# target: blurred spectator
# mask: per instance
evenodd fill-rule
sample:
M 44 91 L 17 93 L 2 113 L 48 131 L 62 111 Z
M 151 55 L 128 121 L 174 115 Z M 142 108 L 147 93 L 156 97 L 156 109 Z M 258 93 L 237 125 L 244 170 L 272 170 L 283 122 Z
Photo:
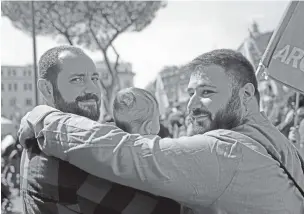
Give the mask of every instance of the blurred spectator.
M 169 129 L 162 124 L 162 120 L 160 123 L 160 130 L 158 134 L 158 136 L 160 136 L 162 138 L 172 138 L 172 136 L 169 131 Z
M 1 141 L 1 155 L 2 157 L 7 156 L 8 156 L 10 152 L 14 149 L 14 147 L 16 140 L 11 134 L 9 134 L 5 136 Z
M 304 108 L 302 108 L 298 110 L 299 120 L 300 121 L 298 131 L 299 131 L 300 139 L 300 144 L 304 146 Z
M 298 123 L 296 127 L 291 127 L 288 135 L 288 139 L 295 144 L 295 146 L 299 149 L 300 153 L 303 157 L 304 159 L 304 107 L 302 107 L 297 110 L 298 118 Z
M 184 114 L 181 110 L 179 105 L 176 105 L 176 107 L 172 108 L 172 112 L 170 113 L 168 118 L 170 126 L 170 130 L 173 135 L 174 138 L 178 137 L 179 133 L 179 128 L 183 125 L 184 119 Z
M 272 86 L 269 84 L 265 84 L 263 88 L 260 90 L 261 98 L 261 108 L 265 113 L 268 117 L 270 115 L 274 106 L 274 103 L 275 95 L 273 91 Z
M 282 121 L 277 127 L 286 137 L 288 137 L 290 129 L 294 124 L 295 105 L 296 93 L 288 98 L 286 108 L 287 109 L 283 110 L 283 114 L 285 113 L 286 116 L 285 117 Z M 299 105 L 299 109 L 300 109 L 304 107 L 304 95 L 300 94 Z

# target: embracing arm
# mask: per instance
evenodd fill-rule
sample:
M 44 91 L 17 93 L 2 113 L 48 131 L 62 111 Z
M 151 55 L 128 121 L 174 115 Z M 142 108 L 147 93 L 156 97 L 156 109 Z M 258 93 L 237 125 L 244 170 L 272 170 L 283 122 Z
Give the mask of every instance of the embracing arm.
M 157 136 L 153 137 L 144 137 L 137 135 L 132 135 L 124 132 L 117 127 L 92 121 L 86 118 L 70 114 L 65 114 L 58 111 L 46 115 L 42 120 L 29 122 L 35 124 L 33 128 L 38 127 L 44 127 L 42 130 L 36 129 L 35 133 L 42 151 L 51 156 L 54 156 L 69 162 L 93 175 L 158 195 L 166 197 L 189 204 L 209 205 L 215 201 L 222 193 L 231 180 L 239 162 L 240 156 L 235 154 L 235 148 L 237 143 L 226 143 L 214 137 L 203 135 L 173 139 L 161 139 Z M 223 151 L 221 155 L 218 151 Z

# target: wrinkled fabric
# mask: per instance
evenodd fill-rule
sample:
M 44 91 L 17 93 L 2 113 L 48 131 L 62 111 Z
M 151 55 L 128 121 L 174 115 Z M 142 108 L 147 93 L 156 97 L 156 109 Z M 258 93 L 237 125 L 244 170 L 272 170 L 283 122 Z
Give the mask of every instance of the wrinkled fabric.
M 116 127 L 105 124 L 100 124 L 86 118 L 58 111 L 50 113 L 52 108 L 45 106 L 39 106 L 34 109 L 27 122 L 32 125 L 42 151 L 49 155 L 57 157 L 78 167 L 93 175 L 179 201 L 187 205 L 197 213 L 259 213 L 300 214 L 304 213 L 304 202 L 303 197 L 284 171 L 280 166 L 280 161 L 289 172 L 300 187 L 304 189 L 304 179 L 303 160 L 294 146 L 261 114 L 249 115 L 246 119 L 245 124 L 232 130 L 217 130 L 190 137 L 183 137 L 176 139 L 161 139 L 157 136 L 148 137 L 128 134 Z M 47 109 L 43 117 L 37 117 L 42 109 Z
M 133 188 L 117 184 L 94 176 L 72 165 L 67 162 L 54 157 L 49 156 L 42 152 L 31 130 L 32 125 L 26 121 L 31 118 L 27 116 L 22 120 L 18 138 L 27 140 L 22 140 L 22 144 L 25 148 L 22 155 L 21 162 L 20 188 L 24 214 L 36 214 L 40 213 L 45 214 L 103 214 L 101 213 L 109 214 L 113 213 L 118 214 L 166 214 L 169 209 L 171 214 L 180 214 L 180 204 L 172 200 L 163 197 L 159 197 Z M 56 146 L 51 140 L 46 142 L 50 146 Z M 54 129 L 59 135 L 60 129 Z M 81 161 L 87 161 L 80 156 Z M 42 116 L 44 111 L 38 112 Z M 34 127 L 40 124 L 33 123 Z M 27 123 L 27 126 L 22 125 Z

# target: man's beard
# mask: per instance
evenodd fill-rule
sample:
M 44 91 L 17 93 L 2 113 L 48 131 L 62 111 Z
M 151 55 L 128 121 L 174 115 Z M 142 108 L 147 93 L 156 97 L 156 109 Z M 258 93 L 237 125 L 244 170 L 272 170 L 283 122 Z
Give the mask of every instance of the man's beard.
M 240 125 L 242 121 L 241 102 L 237 92 L 234 92 L 231 97 L 230 99 L 224 108 L 219 110 L 215 115 L 213 119 L 212 120 L 212 116 L 210 112 L 201 111 L 202 113 L 207 115 L 207 118 L 201 121 L 195 121 L 195 119 L 193 119 L 193 125 L 192 130 L 190 135 L 202 134 L 212 130 L 221 129 L 226 129 L 230 130 L 235 127 Z
M 100 116 L 100 99 L 94 94 L 88 93 L 83 96 L 78 96 L 74 102 L 66 102 L 63 98 L 59 90 L 55 89 L 54 92 L 54 102 L 55 108 L 56 108 L 61 111 L 64 112 L 75 114 L 81 116 L 83 116 L 95 121 L 99 121 L 98 120 Z M 79 102 L 82 101 L 91 100 L 89 99 L 94 99 L 96 102 L 96 107 L 89 105 L 84 109 L 79 106 Z

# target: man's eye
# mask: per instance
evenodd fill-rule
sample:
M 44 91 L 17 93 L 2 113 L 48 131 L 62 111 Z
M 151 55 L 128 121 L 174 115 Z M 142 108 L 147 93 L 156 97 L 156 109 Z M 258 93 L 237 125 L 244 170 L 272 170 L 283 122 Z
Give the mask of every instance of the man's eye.
M 83 82 L 83 78 L 82 77 L 79 77 L 71 79 L 71 82 L 76 83 L 78 83 Z
M 207 96 L 213 94 L 211 93 L 215 93 L 213 91 L 209 90 L 203 90 L 201 94 L 204 96 Z
M 97 77 L 92 77 L 92 80 L 95 81 L 99 81 L 99 77 L 95 76 Z

